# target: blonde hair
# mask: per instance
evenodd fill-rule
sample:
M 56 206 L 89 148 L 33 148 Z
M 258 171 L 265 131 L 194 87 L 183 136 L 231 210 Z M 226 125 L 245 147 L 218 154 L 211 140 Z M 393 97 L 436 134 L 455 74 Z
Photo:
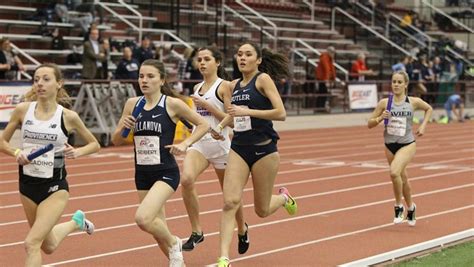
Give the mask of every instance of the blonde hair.
M 392 75 L 392 80 L 393 78 L 393 76 L 398 75 L 396 74 L 402 75 L 406 84 L 405 95 L 408 95 L 408 86 L 409 82 L 410 82 L 408 73 L 406 71 L 402 70 L 397 70 L 399 71 L 395 71 Z
M 72 104 L 70 96 L 68 94 L 64 88 L 64 84 L 62 83 L 61 82 L 61 86 L 58 90 L 56 97 L 56 102 L 61 105 L 67 108 L 71 108 Z M 49 68 L 53 69 L 53 71 L 56 81 L 60 82 L 63 81 L 63 76 L 61 71 L 57 65 L 53 63 L 45 63 L 38 66 L 35 70 L 35 74 L 38 69 L 43 68 Z M 36 93 L 33 88 L 25 94 L 25 101 L 36 101 L 37 97 Z

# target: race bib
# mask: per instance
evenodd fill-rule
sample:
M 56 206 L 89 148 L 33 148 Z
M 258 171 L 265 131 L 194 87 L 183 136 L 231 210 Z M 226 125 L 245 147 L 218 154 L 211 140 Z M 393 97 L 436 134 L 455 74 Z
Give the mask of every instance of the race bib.
M 161 164 L 160 151 L 160 138 L 157 136 L 134 136 L 135 145 L 135 149 L 137 164 L 140 165 L 154 165 Z
M 398 136 L 403 136 L 406 134 L 407 122 L 407 118 L 405 117 L 391 117 L 388 125 L 387 126 L 387 133 L 391 135 Z
M 54 149 L 34 159 L 28 164 L 23 166 L 23 173 L 29 176 L 48 179 L 53 177 L 54 163 Z M 36 144 L 25 143 L 23 146 L 23 150 L 27 155 L 41 148 L 44 145 Z
M 234 117 L 234 131 L 238 132 L 242 132 L 247 131 L 252 129 L 250 116 L 237 116 L 239 117 Z

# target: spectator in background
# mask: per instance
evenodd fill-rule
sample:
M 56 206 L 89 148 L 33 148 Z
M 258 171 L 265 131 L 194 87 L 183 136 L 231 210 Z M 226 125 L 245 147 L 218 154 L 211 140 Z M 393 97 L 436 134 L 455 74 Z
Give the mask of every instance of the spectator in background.
M 334 86 L 336 75 L 336 70 L 334 65 L 335 49 L 333 46 L 328 46 L 326 52 L 321 53 L 318 65 L 315 70 L 315 78 L 319 81 L 318 94 L 327 94 L 329 93 L 328 89 Z M 316 102 L 316 108 L 325 108 L 326 101 L 328 96 L 318 96 Z
M 456 120 L 460 122 L 464 122 L 463 114 L 464 110 L 464 106 L 462 97 L 458 94 L 452 94 L 445 103 L 444 106 L 445 110 L 447 114 L 448 121 L 451 122 L 453 119 L 452 114 L 454 114 Z
M 150 37 L 146 36 L 143 36 L 142 38 L 140 47 L 139 47 L 133 51 L 133 58 L 134 58 L 139 62 L 140 66 L 145 60 L 154 58 L 153 51 L 153 47 L 152 49 Z
M 51 35 L 52 35 L 52 39 L 51 48 L 53 50 L 63 50 L 64 48 L 64 41 L 62 35 L 60 35 L 59 30 L 58 28 L 55 28 Z
M 372 69 L 368 69 L 365 62 L 366 57 L 364 53 L 359 53 L 357 59 L 357 60 L 352 63 L 351 72 L 350 77 L 351 75 L 351 78 L 359 81 L 363 81 L 365 80 L 365 76 L 371 76 L 375 75 L 375 73 Z
M 123 50 L 123 57 L 119 63 L 118 62 L 117 68 L 115 74 L 115 79 L 126 80 L 136 80 L 138 79 L 139 63 L 135 58 L 132 58 L 132 51 L 130 47 L 124 47 Z
M 82 77 L 85 79 L 101 79 L 108 78 L 103 76 L 103 68 L 102 63 L 107 60 L 107 52 L 103 45 L 99 44 L 99 30 L 96 28 L 91 28 L 89 36 L 89 40 L 84 42 L 84 50 L 82 60 L 83 69 L 82 70 Z
M 17 76 L 17 71 L 24 71 L 26 70 L 22 62 L 18 56 L 14 52 L 11 46 L 10 40 L 7 38 L 2 38 L 0 41 L 0 80 L 15 80 Z
M 189 75 L 188 80 L 195 81 L 193 82 L 189 82 L 184 84 L 184 90 L 188 92 L 193 92 L 194 85 L 199 81 L 203 79 L 203 78 L 199 70 L 198 65 L 196 58 L 197 54 L 197 48 L 194 48 L 189 58 L 188 59 L 185 72 L 190 74 Z M 185 75 L 188 76 L 188 74 Z

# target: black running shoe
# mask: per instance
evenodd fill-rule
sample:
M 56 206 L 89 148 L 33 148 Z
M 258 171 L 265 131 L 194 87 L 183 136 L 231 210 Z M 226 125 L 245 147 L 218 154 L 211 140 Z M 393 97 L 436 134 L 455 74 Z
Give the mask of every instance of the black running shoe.
M 404 208 L 403 206 L 399 207 L 400 206 L 396 206 L 394 207 L 395 215 L 393 223 L 396 224 L 402 223 L 404 218 L 403 214 L 404 212 Z
M 200 243 L 204 241 L 204 236 L 203 231 L 200 235 L 196 232 L 192 232 L 192 233 L 188 240 L 182 245 L 182 249 L 185 251 L 192 251 L 198 243 Z
M 417 205 L 413 204 L 413 210 L 408 209 L 407 214 L 407 221 L 410 226 L 415 226 L 416 222 L 416 206 Z
M 248 227 L 247 223 L 245 223 L 246 229 L 245 233 L 242 235 L 238 234 L 238 250 L 239 254 L 243 254 L 246 253 L 249 247 Z

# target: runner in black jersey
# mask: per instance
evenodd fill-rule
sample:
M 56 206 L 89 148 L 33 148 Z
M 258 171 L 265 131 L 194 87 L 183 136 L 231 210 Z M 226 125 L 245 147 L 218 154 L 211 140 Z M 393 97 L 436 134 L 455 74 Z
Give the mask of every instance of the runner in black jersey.
M 416 223 L 416 206 L 411 197 L 411 188 L 406 170 L 407 166 L 413 158 L 416 152 L 416 144 L 412 129 L 414 110 L 421 110 L 425 111 L 423 123 L 417 128 L 416 135 L 419 137 L 423 136 L 427 123 L 431 117 L 432 111 L 432 107 L 420 98 L 416 97 L 409 97 L 407 94 L 407 89 L 409 82 L 408 74 L 403 71 L 397 71 L 392 76 L 392 84 L 393 100 L 390 108 L 387 109 L 388 98 L 381 99 L 368 122 L 368 127 L 373 128 L 386 119 L 388 120 L 384 130 L 385 152 L 387 160 L 390 166 L 390 174 L 393 185 L 393 190 L 395 198 L 395 214 L 393 222 L 396 224 L 403 222 L 404 218 L 404 207 L 401 199 L 403 195 L 408 208 L 406 217 L 409 225 L 413 227 Z
M 188 240 L 183 245 L 183 250 L 188 251 L 193 250 L 196 245 L 204 240 L 204 234 L 201 227 L 199 219 L 199 206 L 198 195 L 196 191 L 195 183 L 199 175 L 206 170 L 209 165 L 212 164 L 221 186 L 222 187 L 227 160 L 230 149 L 230 127 L 226 127 L 222 132 L 223 140 L 216 140 L 208 133 L 191 147 L 187 150 L 183 165 L 183 173 L 181 182 L 183 199 L 192 228 L 192 232 Z M 225 106 L 230 106 L 230 98 L 227 96 L 228 102 L 224 103 L 224 95 L 230 93 L 230 82 L 224 79 L 229 78 L 225 70 L 222 55 L 218 49 L 214 47 L 203 47 L 198 50 L 197 59 L 199 70 L 205 80 L 195 86 L 192 96 L 197 112 L 207 120 L 211 127 L 215 128 L 226 115 L 225 110 Z M 243 254 L 249 249 L 248 226 L 244 221 L 242 204 L 241 202 L 236 215 L 238 234 L 238 253 Z
M 135 181 L 140 201 L 141 202 L 135 216 L 135 220 L 138 226 L 144 231 L 151 234 L 157 241 L 164 254 L 169 257 L 169 266 L 176 267 L 184 266 L 181 240 L 171 234 L 166 224 L 164 204 L 176 190 L 179 184 L 179 170 L 173 155 L 184 154 L 189 146 L 201 138 L 209 129 L 209 125 L 203 118 L 193 111 L 181 100 L 170 96 L 174 95 L 166 81 L 164 64 L 157 60 L 146 60 L 141 64 L 138 83 L 146 101 L 146 105 L 137 118 L 132 117 L 133 110 L 140 98 L 131 98 L 126 102 L 121 119 L 112 137 L 112 142 L 117 145 L 123 144 L 125 140 L 121 135 L 124 128 L 133 129 L 135 154 Z M 173 144 L 173 140 L 177 123 L 181 118 L 196 125 L 196 129 L 193 134 L 179 144 Z
M 234 218 L 241 201 L 244 187 L 251 173 L 253 182 L 255 211 L 259 217 L 266 217 L 272 214 L 283 205 L 291 216 L 297 212 L 296 202 L 291 196 L 286 188 L 280 188 L 278 195 L 271 195 L 280 162 L 277 146 L 278 135 L 273 128 L 272 120 L 285 120 L 286 112 L 283 103 L 273 80 L 288 76 L 288 59 L 282 55 L 273 53 L 268 50 L 260 50 L 256 44 L 246 43 L 239 47 L 237 55 L 237 62 L 243 78 L 232 82 L 233 91 L 229 97 L 232 104 L 228 109 L 228 114 L 213 131 L 215 136 L 233 120 L 234 128 L 234 136 L 232 140 L 223 186 L 224 204 L 220 230 L 220 257 L 218 261 L 218 266 L 229 266 L 229 249 L 235 222 Z
M 48 254 L 53 253 L 65 237 L 76 230 L 82 230 L 91 235 L 94 230 L 94 225 L 85 218 L 84 212 L 80 210 L 76 211 L 70 221 L 56 225 L 69 201 L 69 190 L 66 178 L 65 158 L 73 159 L 96 152 L 101 148 L 95 138 L 82 122 L 77 113 L 62 106 L 70 103 L 69 97 L 63 87 L 63 81 L 61 72 L 55 64 L 42 64 L 35 70 L 33 89 L 26 94 L 26 102 L 16 105 L 9 122 L 0 138 L 0 151 L 15 157 L 19 165 L 19 188 L 21 201 L 29 224 L 31 228 L 25 240 L 25 246 L 27 255 L 25 266 L 41 266 L 42 259 L 41 250 Z M 67 143 L 67 136 L 70 131 L 76 131 L 86 143 L 84 147 L 74 148 Z M 27 155 L 48 144 L 53 144 L 54 149 L 32 160 L 28 160 Z M 9 142 L 18 126 L 21 126 L 21 149 L 11 147 Z

